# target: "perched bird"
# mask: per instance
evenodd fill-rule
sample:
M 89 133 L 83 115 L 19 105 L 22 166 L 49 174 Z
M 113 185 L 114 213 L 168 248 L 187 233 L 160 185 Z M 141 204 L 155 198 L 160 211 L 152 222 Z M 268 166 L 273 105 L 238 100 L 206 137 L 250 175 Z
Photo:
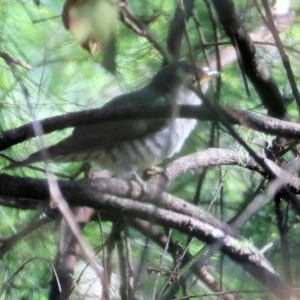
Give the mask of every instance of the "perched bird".
M 99 124 L 75 127 L 71 135 L 57 144 L 31 154 L 27 159 L 10 165 L 6 169 L 23 166 L 43 160 L 43 151 L 47 152 L 47 157 L 56 162 L 69 162 L 76 161 L 97 162 L 101 168 L 109 170 L 111 174 L 123 178 L 129 178 L 134 173 L 139 173 L 156 165 L 180 150 L 196 124 L 196 120 L 179 118 L 175 119 L 144 119 L 138 120 L 123 120 L 111 121 Z M 178 62 L 164 67 L 156 74 L 148 85 L 138 91 L 118 96 L 109 102 L 105 107 L 123 107 L 127 105 L 138 105 L 171 103 L 175 105 L 181 104 L 200 105 L 202 101 L 187 85 L 200 83 L 204 93 L 207 88 L 207 83 L 211 78 L 218 76 L 219 72 L 204 70 L 185 62 Z

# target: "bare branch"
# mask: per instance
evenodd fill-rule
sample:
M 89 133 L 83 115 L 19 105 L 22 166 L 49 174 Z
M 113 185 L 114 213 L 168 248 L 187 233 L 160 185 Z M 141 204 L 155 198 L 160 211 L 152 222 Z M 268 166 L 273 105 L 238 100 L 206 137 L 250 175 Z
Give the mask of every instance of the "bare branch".
M 177 202 L 171 195 L 165 195 L 170 201 L 168 209 L 159 208 L 155 205 L 132 200 L 99 192 L 94 193 L 95 189 L 102 188 L 107 189 L 110 180 L 115 184 L 115 193 L 120 192 L 118 185 L 128 186 L 123 193 L 136 197 L 138 196 L 141 201 L 144 197 L 141 187 L 133 182 L 127 182 L 116 179 L 95 179 L 88 184 L 89 180 L 79 180 L 76 182 L 61 182 L 60 186 L 61 190 L 71 205 L 82 205 L 82 202 L 89 206 L 99 209 L 106 209 L 114 212 L 118 214 L 122 213 L 132 217 L 137 217 L 152 221 L 163 226 L 168 226 L 176 229 L 183 233 L 193 236 L 209 244 L 217 243 L 218 247 L 222 251 L 239 264 L 253 276 L 279 297 L 286 299 L 290 294 L 290 290 L 257 249 L 249 245 L 245 248 L 244 242 L 231 236 L 225 231 L 199 220 L 199 216 L 195 217 L 172 211 L 172 203 Z M 45 197 L 48 193 L 48 188 L 42 191 L 41 187 L 46 185 L 40 180 L 34 180 L 34 186 L 29 186 L 24 178 L 18 178 L 5 175 L 0 175 L 1 186 L 4 181 L 14 182 L 14 180 L 23 181 L 29 189 L 36 190 L 39 195 L 45 194 L 41 199 L 45 199 Z M 157 194 L 157 187 L 149 186 L 149 193 Z M 164 202 L 162 196 L 157 203 Z M 0 195 L 4 189 L 0 187 Z M 15 188 L 12 192 L 19 193 Z M 223 224 L 224 229 L 229 226 Z M 180 208 L 185 208 L 182 204 Z M 22 189 L 22 184 L 19 188 Z M 196 206 L 193 211 L 196 211 Z M 211 216 L 212 220 L 215 217 Z
M 256 53 L 255 46 L 246 30 L 245 29 L 242 24 L 242 18 L 236 11 L 232 0 L 227 0 L 221 1 L 213 0 L 212 2 L 218 14 L 220 21 L 224 28 L 226 33 L 230 38 L 232 42 L 236 47 L 240 57 L 241 64 L 247 76 L 250 80 L 261 99 L 264 105 L 268 110 L 269 115 L 274 117 L 283 118 L 285 117 L 286 111 L 281 94 L 273 78 L 267 69 L 259 59 Z
M 175 259 L 178 255 L 178 253 L 181 254 L 182 250 L 180 246 L 172 240 L 169 241 L 167 236 L 163 233 L 155 226 L 151 225 L 149 222 L 142 220 L 138 219 L 130 220 L 130 225 L 142 233 L 147 236 L 161 247 L 166 249 Z M 188 264 L 192 264 L 191 267 L 191 271 L 214 292 L 220 292 L 220 286 L 218 282 L 213 277 L 205 267 L 199 267 L 198 263 L 191 263 L 194 262 L 194 257 L 189 253 L 183 257 L 182 266 L 184 266 Z M 232 300 L 235 298 L 229 293 L 223 298 L 226 300 Z
M 15 64 L 20 66 L 26 69 L 26 70 L 30 70 L 33 68 L 28 64 L 12 57 L 8 54 L 4 52 L 0 52 L 0 57 L 1 57 L 5 60 L 7 64 Z
M 143 115 L 143 119 L 160 118 L 169 118 L 171 114 L 171 105 L 159 105 L 145 106 L 141 105 L 139 106 L 130 106 L 111 109 L 112 108 L 99 108 L 77 112 L 70 113 L 40 120 L 40 122 L 45 134 L 55 131 L 71 127 L 96 124 L 100 124 L 105 122 L 129 119 L 140 119 Z M 297 123 L 284 121 L 274 118 L 256 115 L 250 112 L 237 110 L 229 107 L 215 108 L 215 110 L 220 109 L 220 111 L 228 121 L 234 124 L 239 123 L 248 128 L 252 128 L 258 131 L 273 135 L 278 135 L 287 138 L 291 138 L 300 139 L 300 125 Z M 32 123 L 28 123 L 17 128 L 6 131 L 0 134 L 0 152 L 8 148 L 31 138 L 35 136 Z M 212 111 L 203 106 L 197 106 L 181 105 L 179 113 L 180 117 L 187 118 L 194 118 L 203 121 L 207 120 L 214 121 L 219 120 L 219 117 Z
M 171 56 L 168 52 L 160 43 L 154 35 L 150 30 L 148 26 L 141 21 L 135 14 L 131 7 L 128 3 L 127 1 L 120 1 L 119 5 L 125 13 L 127 15 L 128 19 L 132 21 L 137 27 L 131 26 L 132 28 L 136 28 L 133 30 L 137 33 L 140 32 L 140 36 L 141 35 L 145 36 L 158 52 L 162 54 L 163 58 L 167 61 L 170 62 L 173 60 Z M 124 24 L 127 25 L 128 21 Z
M 46 217 L 42 217 L 44 218 L 34 220 L 29 223 L 25 228 L 1 242 L 0 253 L 0 257 L 1 257 L 14 246 L 24 237 L 38 229 L 47 224 L 53 221 L 53 219 Z

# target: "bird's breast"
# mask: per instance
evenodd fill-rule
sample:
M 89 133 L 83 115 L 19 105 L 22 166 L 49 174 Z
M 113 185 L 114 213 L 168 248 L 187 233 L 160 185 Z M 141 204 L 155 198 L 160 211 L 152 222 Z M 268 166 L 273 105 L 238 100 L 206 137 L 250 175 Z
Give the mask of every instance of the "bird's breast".
M 167 158 L 180 151 L 186 139 L 194 128 L 196 124 L 196 120 L 190 119 L 176 119 L 169 124 L 169 126 L 158 132 L 141 138 L 124 142 L 114 146 L 105 148 L 90 154 L 88 160 L 97 161 L 102 168 L 110 170 L 115 175 L 122 178 L 127 178 L 131 176 L 133 172 L 140 173 L 147 169 L 160 163 Z

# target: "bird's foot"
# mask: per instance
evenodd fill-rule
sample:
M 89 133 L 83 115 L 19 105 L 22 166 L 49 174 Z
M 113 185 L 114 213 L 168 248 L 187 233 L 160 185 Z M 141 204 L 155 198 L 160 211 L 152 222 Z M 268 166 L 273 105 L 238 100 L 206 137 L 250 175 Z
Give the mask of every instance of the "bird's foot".
M 166 168 L 158 166 L 154 166 L 150 168 L 145 170 L 143 173 L 144 178 L 148 179 L 157 175 L 161 175 L 164 176 L 169 182 L 170 177 L 171 177 L 168 171 Z
M 159 166 L 154 166 L 149 169 L 145 170 L 143 174 L 143 178 L 144 178 L 148 181 L 164 189 L 168 186 L 171 177 L 168 171 L 167 171 L 165 167 Z
M 144 194 L 147 194 L 148 192 L 148 187 L 146 182 L 135 172 L 133 174 L 135 178 L 135 179 L 141 186 Z

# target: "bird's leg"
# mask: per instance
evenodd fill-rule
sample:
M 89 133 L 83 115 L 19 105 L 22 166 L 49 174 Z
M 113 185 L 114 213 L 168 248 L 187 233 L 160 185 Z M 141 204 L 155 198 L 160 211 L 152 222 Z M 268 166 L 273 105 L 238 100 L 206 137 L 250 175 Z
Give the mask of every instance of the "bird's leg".
M 145 194 L 149 193 L 148 192 L 148 187 L 146 182 L 135 172 L 133 174 L 135 178 L 135 179 L 141 186 L 144 193 Z

